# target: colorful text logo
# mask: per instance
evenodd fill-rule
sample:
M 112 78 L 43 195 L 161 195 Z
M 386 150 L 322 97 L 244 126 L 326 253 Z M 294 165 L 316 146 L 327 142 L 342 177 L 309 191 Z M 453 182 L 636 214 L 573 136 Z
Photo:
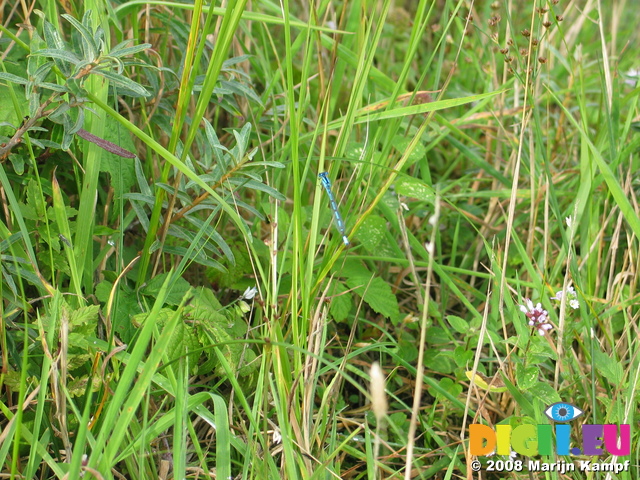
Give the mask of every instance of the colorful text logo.
M 544 424 L 538 425 L 526 424 L 513 428 L 509 425 L 496 425 L 495 430 L 486 425 L 480 424 L 471 424 L 469 428 L 469 440 L 470 454 L 476 456 L 487 455 L 495 452 L 499 455 L 510 455 L 512 451 L 524 456 L 549 455 L 555 454 L 560 455 L 603 455 L 608 453 L 612 455 L 623 456 L 630 454 L 630 426 L 626 424 L 617 425 L 613 424 L 582 424 L 581 429 L 582 446 L 570 448 L 571 425 L 560 423 L 555 425 L 555 430 L 552 425 Z M 549 406 L 544 413 L 555 422 L 568 422 L 580 416 L 583 412 L 573 405 L 564 402 L 560 402 Z M 555 453 L 553 449 L 553 435 L 555 431 Z

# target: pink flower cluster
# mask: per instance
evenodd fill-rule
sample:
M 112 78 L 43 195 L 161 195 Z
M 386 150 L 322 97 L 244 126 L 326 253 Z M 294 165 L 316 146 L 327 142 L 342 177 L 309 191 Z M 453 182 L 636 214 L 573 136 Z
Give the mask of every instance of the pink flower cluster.
M 535 328 L 540 335 L 544 335 L 554 327 L 549 321 L 549 312 L 543 309 L 541 303 L 534 304 L 529 298 L 525 298 L 525 305 L 519 305 L 520 310 L 524 313 L 529 320 L 529 325 Z M 566 296 L 566 304 L 573 309 L 578 309 L 580 305 L 575 290 L 571 285 L 564 291 L 558 291 L 555 296 L 550 299 L 560 301 Z
M 529 325 L 537 329 L 539 335 L 543 335 L 553 327 L 549 322 L 549 315 L 547 311 L 543 309 L 541 303 L 537 303 L 535 306 L 531 300 L 527 298 L 524 305 L 519 306 L 520 310 L 526 315 L 529 320 Z

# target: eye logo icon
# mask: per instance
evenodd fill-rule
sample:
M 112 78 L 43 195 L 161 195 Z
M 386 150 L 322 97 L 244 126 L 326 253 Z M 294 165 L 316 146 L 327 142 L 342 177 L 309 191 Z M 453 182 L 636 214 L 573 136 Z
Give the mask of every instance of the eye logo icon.
M 583 411 L 576 407 L 571 404 L 564 402 L 557 402 L 557 403 L 550 405 L 544 412 L 550 419 L 556 422 L 570 422 L 584 413 Z

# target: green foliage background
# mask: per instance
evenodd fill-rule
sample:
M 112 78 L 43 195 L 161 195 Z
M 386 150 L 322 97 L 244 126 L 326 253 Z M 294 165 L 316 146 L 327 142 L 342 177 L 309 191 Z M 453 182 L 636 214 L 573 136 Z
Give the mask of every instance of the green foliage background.
M 532 472 L 486 472 L 490 458 L 471 456 L 468 447 L 468 424 L 553 424 L 543 413 L 550 404 L 566 400 L 585 412 L 577 423 L 632 424 L 630 456 L 599 456 L 598 462 L 631 463 L 630 469 L 605 477 L 623 480 L 638 478 L 638 307 L 638 121 L 637 10 L 631 2 L 509 2 L 419 1 L 281 2 L 233 0 L 224 3 L 45 1 L 3 6 L 0 42 L 0 350 L 0 470 L 10 478 L 426 478 L 531 478 Z M 344 246 L 317 174 L 327 170 L 351 245 Z M 539 336 L 520 307 L 530 298 L 553 329 Z M 545 473 L 548 479 L 606 478 L 598 472 Z M 371 383 L 370 368 L 377 361 L 386 373 L 386 386 Z M 579 309 L 556 298 L 574 286 Z M 537 456 L 543 463 L 586 459 L 554 455 Z M 572 430 L 572 445 L 582 445 L 578 427 Z M 473 460 L 481 460 L 481 475 L 472 471 Z M 384 397 L 389 407 L 372 409 Z

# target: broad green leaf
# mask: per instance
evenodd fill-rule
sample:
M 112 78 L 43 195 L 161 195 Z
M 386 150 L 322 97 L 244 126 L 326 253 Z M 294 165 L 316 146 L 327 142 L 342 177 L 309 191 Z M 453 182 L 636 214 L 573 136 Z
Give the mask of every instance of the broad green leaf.
M 527 390 L 533 387 L 537 382 L 540 370 L 539 367 L 532 365 L 525 367 L 521 364 L 516 364 L 516 385 L 523 391 Z
M 620 385 L 623 379 L 624 373 L 621 363 L 613 358 L 604 353 L 599 350 L 595 350 L 593 359 L 596 368 L 599 373 L 610 381 L 612 385 Z
M 470 350 L 459 344 L 454 350 L 454 360 L 459 368 L 465 367 L 469 365 L 473 360 L 474 353 Z
M 70 326 L 76 327 L 88 324 L 97 325 L 98 318 L 98 314 L 100 307 L 97 305 L 91 305 L 89 306 L 81 307 L 72 311 L 70 314 L 69 322 Z
M 341 322 L 347 319 L 353 305 L 353 299 L 351 293 L 344 286 L 341 282 L 334 280 L 329 291 L 331 299 L 330 310 L 331 315 L 336 322 Z
M 185 295 L 191 287 L 189 283 L 181 277 L 170 286 L 171 288 L 165 299 L 165 303 L 168 305 L 179 305 Z M 142 290 L 143 294 L 155 298 L 159 293 L 167 277 L 172 274 L 168 273 L 163 273 L 151 279 Z
M 420 180 L 410 177 L 402 177 L 397 180 L 395 185 L 396 191 L 399 195 L 415 198 L 432 203 L 433 203 L 435 196 L 433 189 Z
M 361 296 L 365 302 L 376 312 L 388 318 L 395 319 L 399 316 L 399 308 L 397 300 L 390 287 L 385 281 L 378 277 L 373 278 L 363 275 L 347 278 L 346 282 L 348 286 Z
M 529 389 L 529 392 L 533 393 L 535 397 L 541 400 L 543 404 L 548 405 L 558 402 L 562 401 L 558 393 L 552 386 L 545 382 L 537 382 L 533 387 Z
M 457 332 L 463 334 L 469 333 L 469 325 L 467 321 L 460 317 L 453 315 L 448 315 L 446 318 L 448 322 L 453 328 Z
M 379 215 L 371 215 L 365 219 L 357 233 L 357 238 L 367 251 L 374 252 L 376 248 L 384 238 L 388 229 L 387 221 Z
M 405 165 L 405 168 L 409 167 L 418 161 L 423 159 L 426 154 L 426 148 L 423 143 L 419 143 L 412 151 L 409 156 Z M 403 153 L 407 150 L 412 139 L 410 138 L 397 136 L 393 139 L 392 143 L 394 147 L 398 152 Z

